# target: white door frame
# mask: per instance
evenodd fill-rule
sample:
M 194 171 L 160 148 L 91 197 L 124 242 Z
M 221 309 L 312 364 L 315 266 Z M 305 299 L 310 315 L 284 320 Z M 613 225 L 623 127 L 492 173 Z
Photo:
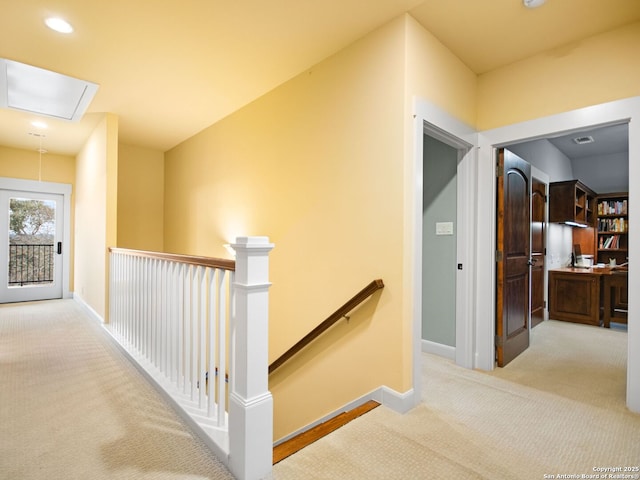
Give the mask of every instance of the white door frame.
M 495 362 L 495 184 L 495 149 L 510 144 L 542 138 L 561 132 L 579 131 L 598 126 L 628 122 L 629 128 L 629 206 L 631 213 L 640 211 L 640 96 L 579 109 L 478 133 L 429 102 L 418 99 L 414 100 L 413 161 L 410 167 L 408 200 L 410 221 L 406 267 L 412 284 L 406 295 L 411 298 L 413 347 L 413 378 L 414 392 L 419 399 L 421 388 L 422 262 L 422 183 L 423 139 L 425 121 L 450 136 L 479 147 L 471 150 L 464 162 L 459 191 L 462 196 L 458 209 L 463 213 L 464 243 L 462 262 L 469 266 L 462 277 L 466 283 L 464 295 L 457 295 L 457 302 L 464 301 L 465 314 L 456 317 L 456 363 L 466 367 L 493 370 Z M 627 408 L 640 414 L 640 300 L 630 295 L 628 311 L 627 390 Z M 640 229 L 630 229 L 629 236 L 631 265 L 635 264 L 635 257 L 640 251 Z M 631 268 L 629 272 L 629 291 L 640 290 L 640 268 Z
M 72 186 L 68 184 L 17 179 L 13 178 L 0 177 L 0 189 L 28 192 L 63 195 L 64 226 L 62 250 L 63 259 L 62 266 L 62 298 L 71 298 L 69 286 L 70 274 L 70 244 L 71 204 L 71 198 Z
M 457 262 L 463 264 L 463 269 L 458 271 L 456 279 L 456 335 L 455 358 L 456 364 L 473 369 L 474 332 L 475 314 L 473 310 L 475 267 L 474 250 L 475 240 L 475 219 L 474 210 L 477 160 L 476 155 L 477 135 L 474 130 L 429 102 L 417 99 L 414 102 L 414 153 L 411 210 L 413 230 L 411 240 L 411 253 L 408 266 L 412 278 L 413 358 L 413 386 L 418 398 L 421 389 L 422 309 L 422 275 L 423 175 L 423 140 L 425 133 L 457 149 L 460 153 L 457 174 Z
M 631 213 L 640 211 L 640 96 L 584 108 L 478 133 L 477 224 L 477 241 L 476 258 L 478 275 L 476 281 L 476 367 L 485 370 L 494 369 L 495 261 L 495 180 L 494 153 L 496 148 L 521 141 L 538 139 L 561 132 L 579 131 L 594 127 L 629 122 L 629 206 Z M 627 391 L 627 407 L 634 412 L 640 412 L 640 306 L 637 298 L 630 295 L 628 310 Z M 629 233 L 630 250 L 629 254 L 631 265 L 635 264 L 635 256 L 640 250 L 640 231 L 632 228 Z M 630 268 L 629 273 L 629 291 L 637 291 L 640 287 L 640 268 Z

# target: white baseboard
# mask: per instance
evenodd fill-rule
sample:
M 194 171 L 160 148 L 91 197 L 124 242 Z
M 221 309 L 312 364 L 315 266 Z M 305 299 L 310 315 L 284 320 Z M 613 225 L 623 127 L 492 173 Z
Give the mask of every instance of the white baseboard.
M 436 355 L 455 361 L 456 359 L 456 348 L 451 346 L 446 345 L 422 339 L 422 352 L 428 353 Z
M 74 292 L 72 296 L 73 300 L 79 304 L 91 318 L 97 321 L 102 324 L 104 324 L 104 320 L 81 296 Z
M 405 413 L 412 409 L 420 400 L 415 398 L 415 391 L 412 389 L 404 393 L 400 393 L 386 386 L 382 386 L 346 404 L 342 407 L 310 424 L 305 426 L 278 440 L 274 443 L 274 447 L 323 423 L 346 411 L 351 410 L 365 403 L 371 399 L 399 413 Z
M 379 390 L 381 391 L 381 399 L 380 403 L 389 408 L 399 413 L 405 414 L 419 403 L 420 399 L 416 397 L 414 389 L 411 389 L 404 393 L 398 392 L 386 386 L 382 386 Z

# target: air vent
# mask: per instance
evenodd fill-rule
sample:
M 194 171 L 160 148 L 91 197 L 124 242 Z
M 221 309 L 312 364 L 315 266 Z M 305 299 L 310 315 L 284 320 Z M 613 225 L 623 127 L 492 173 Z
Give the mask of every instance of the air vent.
M 593 143 L 595 139 L 591 136 L 580 136 L 582 137 L 577 137 L 573 139 L 574 142 L 579 145 Z

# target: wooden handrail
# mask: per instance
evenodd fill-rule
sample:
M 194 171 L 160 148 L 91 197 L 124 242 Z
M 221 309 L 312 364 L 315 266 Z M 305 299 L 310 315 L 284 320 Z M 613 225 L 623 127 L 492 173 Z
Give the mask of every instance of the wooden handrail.
M 381 278 L 373 281 L 337 310 L 308 334 L 278 358 L 269 366 L 269 372 L 270 374 L 292 357 L 304 348 L 348 313 L 378 290 L 384 288 L 384 284 Z
M 164 260 L 179 262 L 193 265 L 224 269 L 225 270 L 235 271 L 235 260 L 217 258 L 186 255 L 157 252 L 111 247 L 110 246 L 109 251 L 115 253 L 148 258 Z

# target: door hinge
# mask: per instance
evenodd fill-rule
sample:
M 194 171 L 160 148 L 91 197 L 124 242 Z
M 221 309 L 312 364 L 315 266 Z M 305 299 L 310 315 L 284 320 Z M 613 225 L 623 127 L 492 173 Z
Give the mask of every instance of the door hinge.
M 496 177 L 502 177 L 504 174 L 504 168 L 502 165 L 498 164 L 496 166 Z
M 501 336 L 497 335 L 495 337 L 495 346 L 500 348 L 503 347 L 503 339 Z
M 497 250 L 496 253 L 496 262 L 502 262 L 503 260 L 503 252 L 499 250 Z
M 548 195 L 544 195 L 544 202 L 547 203 L 548 203 Z
M 547 302 L 546 301 L 547 300 L 543 301 L 543 308 L 546 308 L 547 306 Z

